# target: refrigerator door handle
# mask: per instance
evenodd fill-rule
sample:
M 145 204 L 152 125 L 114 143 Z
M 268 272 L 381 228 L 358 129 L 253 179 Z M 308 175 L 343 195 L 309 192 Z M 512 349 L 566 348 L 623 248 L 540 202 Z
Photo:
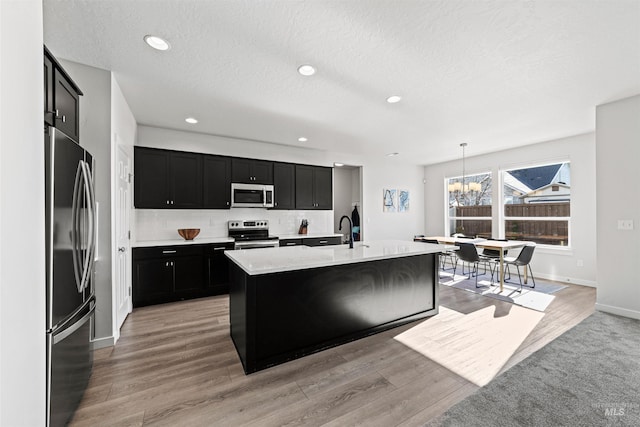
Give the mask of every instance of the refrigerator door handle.
M 80 319 L 72 325 L 63 331 L 53 336 L 53 343 L 54 345 L 58 343 L 66 338 L 80 328 L 94 313 L 94 307 L 92 303 L 90 310 Z
M 93 185 L 88 165 L 85 161 L 81 161 L 83 177 L 84 192 L 85 192 L 87 203 L 87 213 L 86 217 L 88 222 L 87 237 L 87 245 L 83 262 L 83 270 L 81 286 L 79 291 L 82 291 L 88 287 L 93 269 L 93 261 L 95 250 L 95 196 L 93 190 Z
M 72 197 L 72 207 L 71 212 L 72 216 L 71 221 L 71 246 L 73 262 L 74 275 L 78 292 L 82 292 L 82 278 L 83 274 L 82 267 L 83 262 L 80 259 L 80 255 L 82 244 L 79 242 L 80 216 L 81 205 L 79 201 L 80 195 L 80 187 L 83 176 L 83 172 L 82 161 L 80 161 L 76 172 L 73 192 Z

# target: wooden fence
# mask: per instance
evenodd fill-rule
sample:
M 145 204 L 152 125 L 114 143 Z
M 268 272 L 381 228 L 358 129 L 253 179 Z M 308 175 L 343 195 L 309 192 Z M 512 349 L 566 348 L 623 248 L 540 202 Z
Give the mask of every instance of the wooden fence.
M 505 224 L 505 238 L 513 240 L 528 240 L 543 244 L 563 246 L 568 245 L 568 221 L 562 220 L 539 221 L 535 220 L 507 220 Z M 523 204 L 505 205 L 505 217 L 570 217 L 570 202 L 558 203 Z M 457 219 L 455 223 L 455 232 L 486 238 L 492 237 L 491 220 Z M 482 205 L 480 206 L 467 206 L 455 207 L 455 214 L 458 218 L 473 217 L 491 217 L 491 205 Z

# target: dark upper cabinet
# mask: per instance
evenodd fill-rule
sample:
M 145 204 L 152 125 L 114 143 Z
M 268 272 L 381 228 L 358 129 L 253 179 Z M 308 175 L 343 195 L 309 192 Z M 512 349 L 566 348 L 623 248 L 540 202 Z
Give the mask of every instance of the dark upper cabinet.
M 134 207 L 146 209 L 178 208 L 187 209 L 228 209 L 230 205 L 232 182 L 266 184 L 274 184 L 274 209 L 329 210 L 333 208 L 332 182 L 332 168 L 318 166 L 304 165 L 176 151 L 142 147 L 134 147 Z
M 231 159 L 228 157 L 209 155 L 203 155 L 203 207 L 207 209 L 227 209 L 230 207 L 231 193 L 230 189 L 231 177 Z
M 295 165 L 295 205 L 296 209 L 315 209 L 315 201 L 313 193 L 313 188 L 314 166 L 299 165 Z
M 314 194 L 316 206 L 316 209 L 327 209 L 329 210 L 333 208 L 332 183 L 332 168 L 322 167 L 314 167 Z
M 288 163 L 274 163 L 273 166 L 274 202 L 274 209 L 295 209 L 295 165 Z
M 295 203 L 296 209 L 303 209 L 307 210 L 316 209 L 332 209 L 332 169 L 325 167 L 302 165 L 295 165 Z
M 79 141 L 79 96 L 72 85 L 57 67 L 54 71 L 54 126 L 76 141 Z
M 269 161 L 239 158 L 232 158 L 232 182 L 239 183 L 273 184 L 273 163 Z
M 53 63 L 49 57 L 45 55 L 44 58 L 44 120 L 47 125 L 54 126 L 54 104 L 53 85 Z
M 51 53 L 44 47 L 44 120 L 45 124 L 54 126 L 75 141 L 79 143 L 79 97 L 83 94 L 80 90 Z
M 134 147 L 134 206 L 137 208 L 150 208 L 167 207 L 169 199 L 168 195 L 169 163 L 167 153 L 162 150 L 158 150 Z
M 134 207 L 139 208 L 201 208 L 203 204 L 203 194 L 202 155 L 194 153 L 178 152 L 140 147 L 134 147 Z
M 171 204 L 171 208 L 202 208 L 203 194 L 202 188 L 203 184 L 202 165 L 202 155 L 193 153 L 177 152 L 171 152 L 169 156 L 170 162 L 170 177 L 169 182 L 170 186 Z

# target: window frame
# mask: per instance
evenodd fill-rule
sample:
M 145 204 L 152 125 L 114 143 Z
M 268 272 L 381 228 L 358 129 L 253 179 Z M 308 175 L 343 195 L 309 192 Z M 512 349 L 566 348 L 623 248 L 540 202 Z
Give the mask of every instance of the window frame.
M 513 165 L 507 168 L 499 168 L 499 172 L 500 188 L 499 187 L 500 205 L 498 211 L 499 234 L 500 238 L 505 238 L 506 234 L 506 225 L 507 221 L 567 221 L 567 245 L 555 245 L 536 242 L 536 246 L 542 249 L 548 249 L 562 251 L 569 251 L 573 249 L 572 242 L 572 215 L 561 217 L 519 217 L 507 216 L 505 212 L 505 205 L 506 207 L 504 192 L 505 174 L 511 171 L 532 168 L 561 164 L 567 164 L 571 165 L 571 160 L 566 158 L 561 159 L 556 159 L 548 161 L 534 162 L 530 162 L 517 165 Z M 569 201 L 571 207 L 572 198 L 570 194 Z M 574 177 L 570 169 L 570 177 Z M 573 186 L 570 183 L 570 188 Z
M 494 231 L 493 228 L 494 224 L 493 220 L 494 204 L 496 195 L 495 192 L 495 183 L 493 179 L 493 173 L 490 169 L 489 171 L 469 173 L 464 175 L 465 179 L 471 177 L 482 175 L 488 175 L 491 182 L 491 208 L 491 215 L 486 217 L 482 216 L 470 216 L 466 217 L 452 216 L 449 215 L 449 195 L 448 186 L 450 180 L 460 180 L 463 175 L 450 176 L 446 176 L 443 181 L 444 183 L 444 208 L 445 230 L 446 236 L 450 236 L 456 232 L 450 229 L 451 220 L 479 220 L 481 221 L 488 220 L 491 224 L 492 235 Z

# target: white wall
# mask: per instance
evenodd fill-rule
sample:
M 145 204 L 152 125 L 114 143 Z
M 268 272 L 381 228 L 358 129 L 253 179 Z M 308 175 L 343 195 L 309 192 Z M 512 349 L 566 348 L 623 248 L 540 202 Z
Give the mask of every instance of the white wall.
M 144 126 L 139 126 L 136 145 L 150 147 L 263 159 L 269 160 L 330 166 L 335 162 L 362 166 L 363 193 L 362 210 L 365 214 L 363 227 L 367 240 L 386 239 L 410 239 L 423 229 L 424 208 L 422 184 L 423 170 L 421 166 L 404 163 L 400 158 L 374 157 L 366 154 L 358 155 L 331 152 L 273 144 Z M 136 240 L 150 240 L 163 239 L 165 235 L 175 236 L 175 225 L 184 223 L 190 217 L 194 225 L 201 225 L 208 229 L 200 231 L 204 236 L 217 237 L 226 235 L 225 220 L 233 218 L 254 217 L 259 214 L 255 210 L 234 209 L 218 211 L 135 210 Z M 277 234 L 296 233 L 300 218 L 308 218 L 310 222 L 309 233 L 333 233 L 333 211 L 271 211 L 259 210 L 260 216 L 270 220 L 272 232 Z M 401 188 L 410 190 L 412 199 L 409 213 L 382 213 L 382 188 Z
M 640 95 L 596 107 L 597 201 L 597 243 L 597 309 L 634 318 L 640 319 L 640 290 L 638 268 L 640 257 L 640 192 L 637 188 L 637 184 L 640 180 Z M 618 222 L 620 220 L 633 220 L 633 230 L 618 230 Z
M 94 159 L 94 172 L 96 199 L 99 205 L 98 210 L 99 221 L 98 226 L 98 258 L 95 264 L 95 275 L 94 284 L 96 296 L 95 333 L 94 339 L 99 342 L 103 339 L 109 340 L 113 335 L 112 324 L 112 282 L 111 195 L 112 166 L 111 159 L 111 72 L 58 58 L 62 65 L 84 94 L 80 99 L 80 145 L 89 151 Z
M 42 426 L 45 422 L 45 354 L 45 243 L 43 93 L 43 43 L 42 0 L 6 1 L 0 1 L 0 426 Z
M 133 146 L 136 140 L 137 124 L 129 106 L 113 73 L 111 73 L 111 130 L 112 144 L 114 147 L 113 153 L 116 152 L 115 148 L 116 138 L 120 141 L 127 152 L 133 157 Z
M 466 157 L 466 175 L 492 171 L 493 182 L 497 184 L 500 170 L 532 164 L 567 160 L 571 161 L 571 219 L 570 230 L 571 248 L 545 249 L 538 246 L 532 262 L 534 276 L 592 286 L 596 285 L 596 221 L 595 134 L 591 133 L 526 146 L 479 156 Z M 462 161 L 458 160 L 425 167 L 425 213 L 426 235 L 443 235 L 445 228 L 445 211 L 444 178 L 461 175 Z M 493 205 L 494 219 L 492 226 L 494 237 L 498 237 L 499 223 L 497 219 L 497 210 L 501 208 L 494 189 L 494 201 Z
M 351 216 L 353 194 L 352 175 L 352 169 L 348 168 L 336 167 L 334 170 L 334 189 L 333 193 L 334 201 L 334 233 L 342 234 L 348 239 L 348 233 L 347 228 L 343 227 L 343 229 L 339 231 L 339 220 L 344 215 Z M 343 224 L 347 227 L 349 225 Z

